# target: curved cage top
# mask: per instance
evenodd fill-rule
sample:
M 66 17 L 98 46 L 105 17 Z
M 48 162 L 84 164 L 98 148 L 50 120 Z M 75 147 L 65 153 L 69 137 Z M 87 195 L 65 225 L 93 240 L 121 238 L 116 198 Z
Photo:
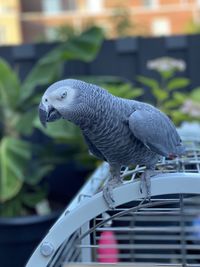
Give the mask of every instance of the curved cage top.
M 114 189 L 114 197 L 117 207 L 113 210 L 109 210 L 100 191 L 109 173 L 108 163 L 103 163 L 90 178 L 53 226 L 34 252 L 26 267 L 66 266 L 72 263 L 117 263 L 135 266 L 200 266 L 200 142 L 199 126 L 190 126 L 179 129 L 180 134 L 186 147 L 186 155 L 179 159 L 170 159 L 164 158 L 159 161 L 156 167 L 157 176 L 152 177 L 152 197 L 151 202 L 145 202 L 143 193 L 139 191 L 140 176 L 146 167 L 140 166 L 134 166 L 122 170 L 123 184 Z

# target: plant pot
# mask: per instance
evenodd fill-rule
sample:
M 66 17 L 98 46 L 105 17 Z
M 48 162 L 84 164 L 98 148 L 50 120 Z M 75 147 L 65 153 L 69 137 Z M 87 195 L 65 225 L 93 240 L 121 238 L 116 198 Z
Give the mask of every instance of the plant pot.
M 50 199 L 52 199 L 58 202 L 64 203 L 64 205 L 65 205 L 70 202 L 80 189 L 85 182 L 87 178 L 92 171 L 92 170 L 81 165 L 73 161 L 69 161 L 71 162 L 61 165 L 57 166 L 57 168 L 49 174 L 46 178 L 49 188 L 49 195 Z
M 5 267 L 23 267 L 26 263 L 34 249 L 45 235 L 51 226 L 58 217 L 62 211 L 58 211 L 44 216 L 36 216 L 38 215 L 20 217 L 12 218 L 0 218 L 0 266 Z
M 79 167 L 75 163 L 70 162 L 70 164 L 61 165 L 54 170 L 46 179 L 50 190 L 49 194 L 49 198 L 52 203 L 55 207 L 53 208 L 59 208 L 59 211 L 52 212 L 51 214 L 44 216 L 36 216 L 38 215 L 20 217 L 10 218 L 0 218 L 0 266 L 5 267 L 23 267 L 26 263 L 36 247 L 45 235 L 61 213 L 63 209 L 63 207 L 67 205 L 81 187 L 85 180 L 90 170 Z

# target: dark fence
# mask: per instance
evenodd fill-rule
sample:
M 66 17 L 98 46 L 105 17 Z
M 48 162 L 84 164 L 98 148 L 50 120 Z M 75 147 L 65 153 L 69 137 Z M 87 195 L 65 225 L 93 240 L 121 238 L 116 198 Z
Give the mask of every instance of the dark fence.
M 65 78 L 77 75 L 115 75 L 126 78 L 134 82 L 137 75 L 145 75 L 154 77 L 155 73 L 147 69 L 146 66 L 147 61 L 151 59 L 163 56 L 168 56 L 183 59 L 186 63 L 187 67 L 185 71 L 181 74 L 191 79 L 191 88 L 193 88 L 200 85 L 200 35 L 190 35 L 186 36 L 178 36 L 155 38 L 145 38 L 141 37 L 112 40 L 105 40 L 96 59 L 90 63 L 85 63 L 77 61 L 71 61 L 66 64 L 65 69 Z M 7 60 L 11 65 L 17 69 L 22 79 L 24 78 L 35 63 L 39 59 L 48 51 L 57 44 L 25 44 L 27 45 L 15 46 L 0 47 L 0 56 Z

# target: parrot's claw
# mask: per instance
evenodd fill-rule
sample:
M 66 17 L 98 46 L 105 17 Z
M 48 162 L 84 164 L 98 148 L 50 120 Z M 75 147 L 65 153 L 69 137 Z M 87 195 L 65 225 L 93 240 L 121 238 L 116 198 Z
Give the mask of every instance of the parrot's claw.
M 103 191 L 103 195 L 104 199 L 108 205 L 110 209 L 114 209 L 115 205 L 115 203 L 113 195 L 113 188 L 111 184 L 108 183 L 104 186 Z
M 140 191 L 141 195 L 144 191 L 145 193 L 145 199 L 148 199 L 146 200 L 151 201 L 151 177 L 155 175 L 155 171 L 150 170 L 146 170 L 141 176 Z
M 122 183 L 122 180 L 120 179 L 112 179 L 108 181 L 105 185 L 103 189 L 103 195 L 104 199 L 109 207 L 110 209 L 114 209 L 115 207 L 115 202 L 113 194 L 113 188 L 117 187 L 118 186 Z

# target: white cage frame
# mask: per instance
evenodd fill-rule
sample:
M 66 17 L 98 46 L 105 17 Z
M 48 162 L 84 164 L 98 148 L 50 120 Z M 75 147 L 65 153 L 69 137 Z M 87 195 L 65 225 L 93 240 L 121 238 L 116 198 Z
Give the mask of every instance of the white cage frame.
M 38 246 L 29 260 L 26 267 L 41 267 L 54 266 L 57 251 L 62 247 L 77 229 L 81 229 L 86 232 L 88 231 L 88 222 L 99 215 L 107 211 L 108 207 L 104 200 L 101 192 L 95 194 L 102 185 L 108 176 L 109 168 L 107 163 L 103 163 L 90 178 L 71 203 L 65 210 Z M 176 166 L 176 168 L 168 169 L 152 178 L 151 182 L 152 186 L 152 197 L 173 194 L 189 194 L 200 195 L 200 152 L 195 155 L 193 155 L 191 159 L 185 158 L 182 163 L 176 159 L 172 162 L 170 160 L 169 164 Z M 135 175 L 143 171 L 143 168 L 138 166 L 133 170 L 124 170 L 122 176 L 131 176 L 131 179 L 113 190 L 116 207 L 132 201 L 141 200 L 145 197 L 144 194 L 140 193 L 139 186 L 140 182 Z M 190 126 L 188 127 L 183 127 L 179 130 L 183 141 L 191 147 L 197 142 L 200 144 L 199 126 Z M 196 168 L 194 171 L 189 169 L 185 170 L 184 163 L 188 161 L 195 163 Z M 82 258 L 82 262 L 86 262 L 90 259 L 90 255 L 86 253 Z M 165 158 L 163 161 L 158 164 L 160 166 L 168 164 Z M 183 166 L 178 167 L 179 163 Z M 197 150 L 200 150 L 199 146 Z

